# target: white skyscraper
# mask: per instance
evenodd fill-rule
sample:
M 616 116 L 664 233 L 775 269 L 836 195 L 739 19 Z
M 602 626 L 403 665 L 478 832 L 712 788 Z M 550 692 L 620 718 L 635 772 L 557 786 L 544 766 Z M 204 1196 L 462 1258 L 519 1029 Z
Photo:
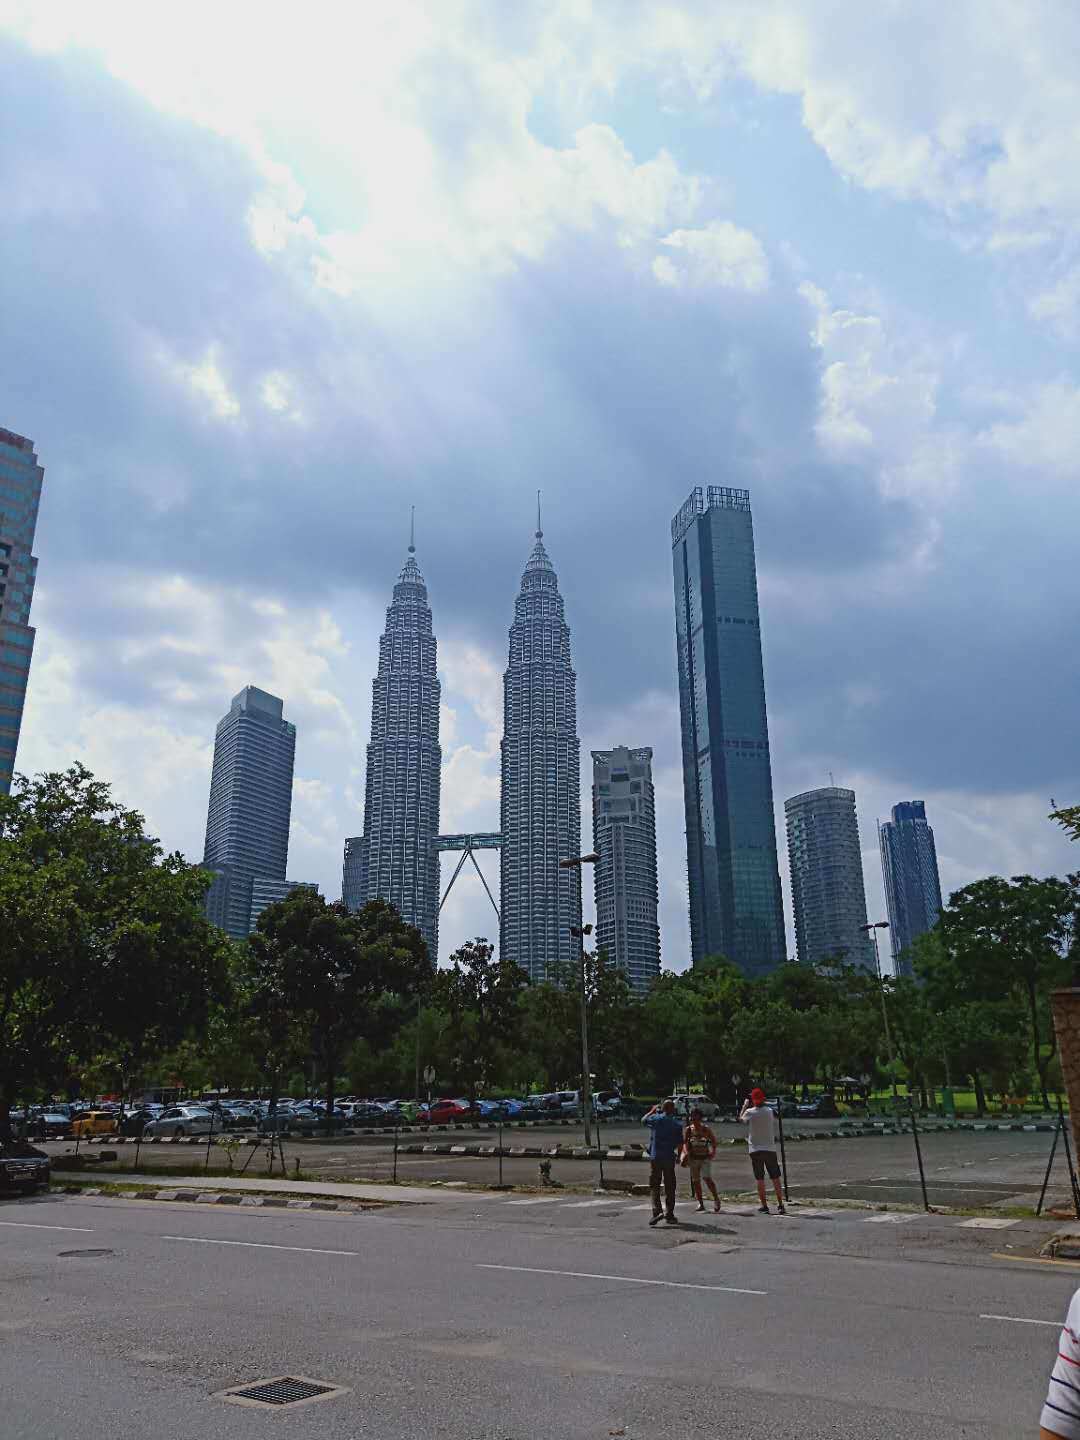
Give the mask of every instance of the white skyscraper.
M 580 855 L 579 743 L 576 726 L 576 679 L 570 656 L 570 635 L 554 569 L 543 545 L 539 524 L 535 544 L 525 569 L 509 635 L 509 662 L 504 677 L 504 729 L 501 777 L 501 955 L 524 969 L 535 982 L 544 979 L 551 964 L 578 959 L 579 943 L 570 930 L 580 924 L 580 872 L 560 868 L 559 860 Z
M 426 587 L 411 546 L 395 587 L 380 645 L 378 671 L 374 680 L 370 740 L 367 753 L 364 825 L 357 867 L 353 840 L 347 841 L 346 900 L 359 906 L 376 897 L 385 900 L 424 935 L 432 965 L 438 954 L 439 855 L 433 843 L 439 829 L 441 770 L 439 735 L 440 687 L 436 671 L 436 645 Z M 352 878 L 358 868 L 358 888 L 352 892 Z
M 606 951 L 608 961 L 624 971 L 634 990 L 645 991 L 660 972 L 655 804 L 651 770 L 652 750 L 648 747 L 631 749 L 624 746 L 607 751 L 593 751 L 593 846 L 599 858 L 594 870 L 597 923 L 596 944 L 598 951 Z

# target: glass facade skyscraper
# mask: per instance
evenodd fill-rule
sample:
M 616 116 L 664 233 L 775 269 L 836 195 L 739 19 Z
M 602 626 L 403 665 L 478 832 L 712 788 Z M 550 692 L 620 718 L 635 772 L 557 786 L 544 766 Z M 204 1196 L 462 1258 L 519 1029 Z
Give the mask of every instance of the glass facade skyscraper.
M 917 936 L 933 928 L 942 907 L 942 901 L 934 835 L 927 821 L 924 801 L 900 802 L 892 808 L 891 820 L 880 825 L 879 839 L 889 923 L 894 971 L 898 976 L 912 976 L 910 947 Z
M 593 846 L 599 858 L 594 868 L 597 951 L 606 951 L 609 962 L 621 969 L 636 992 L 645 992 L 659 974 L 660 958 L 655 807 L 650 748 L 617 747 L 608 751 L 593 751 Z
M 432 966 L 438 956 L 439 855 L 434 844 L 440 820 L 441 752 L 439 741 L 440 687 L 436 671 L 436 644 L 426 586 L 410 543 L 407 559 L 395 584 L 380 645 L 378 671 L 373 683 L 371 732 L 367 755 L 364 826 L 357 857 L 348 841 L 343 877 L 346 903 L 357 909 L 372 898 L 384 899 L 423 934 Z
M 579 742 L 576 725 L 576 676 L 571 664 L 570 636 L 557 579 L 538 525 L 534 547 L 526 565 L 509 634 L 509 661 L 504 676 L 504 733 L 501 749 L 501 955 L 524 969 L 535 983 L 545 979 L 551 963 L 577 961 L 580 942 L 571 935 L 571 928 L 580 925 L 580 870 L 560 869 L 559 860 L 580 856 Z
M 673 554 L 692 958 L 695 964 L 707 956 L 724 955 L 750 977 L 767 973 L 785 961 L 785 935 L 777 857 L 752 520 L 748 490 L 709 486 L 705 493 L 696 487 L 671 523 Z
M 785 802 L 792 899 L 799 963 L 814 966 L 839 959 L 846 964 L 874 970 L 873 948 L 865 929 L 867 922 L 863 870 L 854 790 L 831 786 L 798 794 Z
M 32 554 L 44 473 L 30 440 L 0 427 L 0 792 L 8 794 L 13 775 L 35 637 L 29 622 L 38 560 Z
M 286 882 L 296 730 L 283 716 L 283 701 L 251 685 L 234 697 L 229 711 L 217 725 L 203 864 L 215 876 L 206 901 L 208 917 L 235 938 L 244 938 L 251 929 L 253 883 L 259 880 L 282 883 Z
M 350 911 L 357 911 L 363 906 L 361 865 L 362 836 L 347 837 L 344 844 L 342 875 L 342 901 Z

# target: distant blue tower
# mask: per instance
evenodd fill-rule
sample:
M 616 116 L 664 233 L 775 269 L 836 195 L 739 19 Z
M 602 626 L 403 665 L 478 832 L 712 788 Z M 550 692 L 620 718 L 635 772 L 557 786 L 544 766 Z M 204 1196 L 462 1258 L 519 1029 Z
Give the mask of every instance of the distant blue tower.
M 891 820 L 880 825 L 879 839 L 889 922 L 894 971 L 897 975 L 908 976 L 912 974 L 910 947 L 917 936 L 933 928 L 943 907 L 934 834 L 926 819 L 924 801 L 898 803 L 892 808 Z
M 784 962 L 786 947 L 778 866 L 752 521 L 748 490 L 714 486 L 695 489 L 672 521 L 672 534 L 692 959 L 695 965 L 708 956 L 724 955 L 750 977 L 765 974 Z
M 38 565 L 32 551 L 44 474 L 30 440 L 0 427 L 0 793 L 8 793 L 13 775 L 35 638 L 29 620 Z

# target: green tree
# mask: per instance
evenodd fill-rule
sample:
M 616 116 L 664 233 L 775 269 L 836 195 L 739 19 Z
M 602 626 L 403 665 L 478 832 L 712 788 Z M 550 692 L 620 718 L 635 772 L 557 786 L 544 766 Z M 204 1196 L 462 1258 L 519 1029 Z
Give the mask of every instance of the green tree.
M 509 1044 L 515 1033 L 519 997 L 529 982 L 527 973 L 507 959 L 494 960 L 494 947 L 485 939 L 478 937 L 458 948 L 451 957 L 449 968 L 438 971 L 433 987 L 433 998 L 447 1016 L 447 1041 L 453 1052 L 453 1062 L 472 1103 L 478 1094 L 497 1078 L 503 1047 Z
M 973 883 L 953 894 L 939 921 L 942 940 L 956 969 L 959 984 L 970 998 L 999 1000 L 1015 994 L 1023 1000 L 1027 1014 L 1030 1053 L 1044 1105 L 1048 1107 L 1047 1064 L 1057 1045 L 1048 1011 L 1049 991 L 1067 980 L 1070 969 L 1069 950 L 1075 939 L 1075 918 L 1080 905 L 1080 875 L 1071 875 L 1065 879 L 1018 876 L 1009 881 L 995 876 Z
M 105 1054 L 129 1070 L 144 1056 L 177 1044 L 189 1029 L 202 1026 L 228 992 L 228 941 L 204 919 L 203 904 L 208 877 L 177 854 L 165 855 L 157 841 L 145 834 L 142 816 L 115 803 L 108 785 L 77 764 L 65 772 L 16 779 L 11 796 L 0 796 L 0 1136 L 9 1135 L 9 1107 L 16 1094 L 49 1084 Z
M 404 1002 L 412 1002 L 431 972 L 423 937 L 386 902 L 373 900 L 356 913 L 309 890 L 294 890 L 286 899 L 263 910 L 250 943 L 266 967 L 271 1003 L 263 1021 L 278 1042 L 287 1040 L 282 1026 L 286 1009 L 306 1022 L 311 1045 L 324 1067 L 327 1109 L 326 1126 L 331 1129 L 335 1087 L 353 1043 L 362 1037 L 384 1045 L 405 1018 Z

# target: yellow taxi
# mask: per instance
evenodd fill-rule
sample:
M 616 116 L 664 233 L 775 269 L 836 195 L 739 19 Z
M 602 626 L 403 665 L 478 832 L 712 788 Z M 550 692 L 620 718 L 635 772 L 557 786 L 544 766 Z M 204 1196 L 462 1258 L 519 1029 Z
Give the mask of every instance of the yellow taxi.
M 71 1129 L 72 1135 L 80 1137 L 84 1139 L 88 1137 L 116 1133 L 118 1129 L 117 1117 L 112 1113 L 105 1111 L 88 1111 L 79 1116 L 72 1122 Z

